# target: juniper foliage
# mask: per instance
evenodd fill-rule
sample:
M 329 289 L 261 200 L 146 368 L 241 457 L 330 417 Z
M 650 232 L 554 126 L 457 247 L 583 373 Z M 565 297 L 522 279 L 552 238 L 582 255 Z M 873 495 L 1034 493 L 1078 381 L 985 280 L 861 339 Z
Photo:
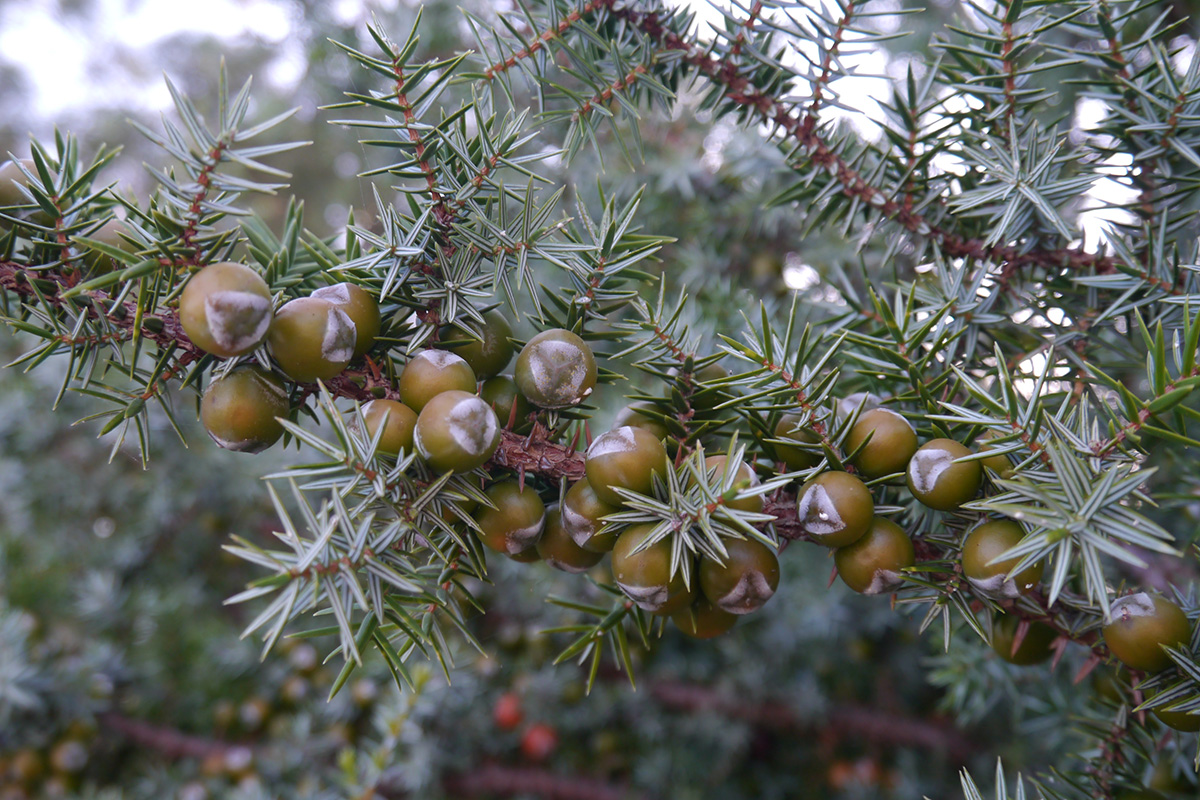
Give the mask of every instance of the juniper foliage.
M 209 263 L 233 259 L 252 264 L 280 302 L 343 279 L 365 288 L 385 310 L 383 345 L 330 382 L 292 386 L 287 434 L 306 457 L 265 476 L 279 521 L 274 543 L 243 535 L 226 548 L 261 572 L 232 602 L 252 608 L 245 632 L 262 636 L 265 656 L 287 632 L 336 637 L 334 694 L 374 658 L 410 693 L 424 686 L 428 659 L 447 673 L 479 643 L 470 615 L 492 609 L 475 594 L 491 574 L 469 509 L 487 501 L 479 480 L 516 476 L 552 498 L 583 474 L 582 448 L 603 396 L 630 396 L 667 428 L 676 463 L 649 495 L 630 493 L 609 526 L 652 523 L 651 542 L 671 541 L 673 569 L 691 583 L 694 556 L 723 557 L 728 540 L 750 538 L 772 546 L 810 538 L 796 518 L 796 489 L 805 478 L 853 462 L 846 435 L 865 408 L 878 402 L 905 415 L 923 439 L 956 438 L 982 459 L 1003 455 L 1011 468 L 990 473 L 984 494 L 952 514 L 926 509 L 889 475 L 871 482 L 879 512 L 898 520 L 917 543 L 918 561 L 896 594 L 896 611 L 938 636 L 944 653 L 929 668 L 957 712 L 969 716 L 992 685 L 956 660 L 990 638 L 997 613 L 1053 628 L 1058 661 L 1082 678 L 1111 659 L 1100 633 L 1114 596 L 1129 593 L 1164 563 L 1191 562 L 1169 593 L 1192 621 L 1192 642 L 1169 651 L 1172 667 L 1068 712 L 1081 745 L 1015 796 L 1114 798 L 1140 786 L 1158 748 L 1200 761 L 1195 735 L 1165 732 L 1148 709 L 1200 712 L 1200 604 L 1194 584 L 1194 503 L 1200 342 L 1196 193 L 1200 180 L 1200 61 L 1164 6 L 1137 2 L 969 2 L 880 101 L 877 138 L 847 127 L 838 82 L 854 73 L 853 55 L 906 36 L 878 22 L 897 9 L 868 2 L 733 2 L 715 30 L 698 31 L 690 13 L 655 0 L 519 3 L 512 14 L 467 14 L 474 50 L 433 59 L 421 48 L 421 19 L 408 31 L 372 26 L 370 46 L 338 45 L 372 84 L 325 111 L 374 151 L 375 225 L 351 218 L 339 237 L 312 234 L 295 202 L 277 232 L 247 210 L 248 195 L 285 191 L 288 177 L 270 160 L 302 144 L 272 139 L 284 116 L 250 120 L 250 85 L 229 92 L 222 72 L 212 122 L 172 84 L 177 116 L 142 132 L 164 152 L 150 197 L 126 197 L 100 178 L 116 152 L 85 156 L 65 132 L 20 165 L 21 197 L 1 210 L 0 279 L 3 320 L 32 343 L 11 366 L 32 370 L 65 358 L 58 402 L 70 391 L 91 399 L 90 421 L 119 448 L 134 438 L 142 461 L 179 443 L 153 440 L 152 409 L 181 434 L 199 389 L 233 366 L 201 351 L 184 336 L 174 307 L 188 276 Z M 711 292 L 712 276 L 679 275 L 664 252 L 701 232 L 644 227 L 645 190 L 616 194 L 561 184 L 559 165 L 596 157 L 610 170 L 642 170 L 647 120 L 683 110 L 732 121 L 775 148 L 773 194 L 758 201 L 815 240 L 838 243 L 817 288 L 743 310 L 739 327 L 707 331 L 693 295 Z M 383 457 L 361 418 L 360 403 L 390 394 L 406 360 L 456 323 L 472 332 L 495 304 L 524 313 L 534 329 L 571 328 L 601 356 L 600 388 L 587 404 L 542 414 L 532 435 L 508 432 L 482 472 L 438 475 L 414 453 Z M 659 647 L 662 625 L 601 578 L 586 597 L 560 596 L 559 660 L 585 663 L 589 687 L 607 663 L 635 676 L 639 651 Z M 999 601 L 964 581 L 958 566 L 963 532 L 987 516 L 1019 520 L 1027 534 L 1007 556 L 1050 565 L 1041 590 Z M 814 467 L 790 472 L 772 459 L 782 411 L 813 432 Z M 760 485 L 743 490 L 728 472 L 704 470 L 704 455 L 759 455 Z M 1101 121 L 1084 129 L 1071 109 L 1086 102 Z M 1101 243 L 1084 236 L 1085 221 L 1108 218 Z M 124 223 L 118 243 L 98 234 L 118 214 Z M 22 706 L 28 690 L 12 682 L 5 704 Z M 729 505 L 761 496 L 762 513 Z M 1004 770 L 996 770 L 994 796 L 1006 797 Z M 987 796 L 964 774 L 966 797 Z M 243 359 L 272 366 L 264 349 Z

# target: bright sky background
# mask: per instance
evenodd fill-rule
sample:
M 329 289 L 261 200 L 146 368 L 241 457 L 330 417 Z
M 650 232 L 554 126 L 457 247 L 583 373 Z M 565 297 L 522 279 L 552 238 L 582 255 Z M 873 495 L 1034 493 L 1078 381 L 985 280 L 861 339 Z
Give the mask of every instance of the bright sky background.
M 159 73 L 139 76 L 121 55 L 123 50 L 144 50 L 178 34 L 190 32 L 225 38 L 254 35 L 280 48 L 270 75 L 257 76 L 280 88 L 290 86 L 299 78 L 299 53 L 288 46 L 296 22 L 287 4 L 270 0 L 96 0 L 94 13 L 85 18 L 61 13 L 55 0 L 4 0 L 0 5 L 0 52 L 11 62 L 28 64 L 40 61 L 38 69 L 27 74 L 35 89 L 34 116 L 51 119 L 68 110 L 132 104 L 150 108 L 168 108 L 171 101 Z M 837 89 L 850 105 L 870 111 L 882 87 L 879 79 L 865 77 L 840 80 Z M 331 7 L 338 18 L 346 23 L 364 19 L 370 10 L 394 8 L 399 0 L 331 0 Z M 880 50 L 847 60 L 867 74 L 881 74 L 887 69 L 887 58 Z M 702 31 L 721 20 L 719 13 L 705 0 L 684 0 L 697 14 Z M 854 115 L 857 124 L 864 124 L 864 132 L 876 130 L 862 115 Z
M 293 26 L 284 5 L 263 0 L 97 0 L 93 17 L 63 15 L 52 0 L 7 0 L 0 5 L 0 50 L 9 61 L 28 64 L 38 62 L 38 69 L 25 73 L 35 89 L 34 116 L 53 119 L 68 110 L 133 104 L 153 108 L 167 108 L 171 101 L 160 73 L 140 77 L 121 51 L 146 49 L 176 34 L 190 32 L 233 38 L 256 30 L 266 41 L 284 45 Z M 277 69 L 286 72 L 288 48 L 284 46 Z

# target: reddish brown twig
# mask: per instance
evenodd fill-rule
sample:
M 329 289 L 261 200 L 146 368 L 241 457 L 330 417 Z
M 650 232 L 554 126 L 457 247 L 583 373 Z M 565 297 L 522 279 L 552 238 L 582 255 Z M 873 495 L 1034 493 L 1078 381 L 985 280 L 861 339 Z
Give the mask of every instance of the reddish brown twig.
M 60 308 L 67 302 L 59 295 L 71 287 L 66 278 L 52 271 L 32 271 L 19 264 L 11 262 L 0 262 L 0 290 L 7 290 L 24 297 L 39 297 L 31 281 L 49 282 L 58 288 L 54 291 L 42 291 L 39 296 L 52 306 Z M 191 353 L 193 360 L 204 355 L 186 336 L 176 313 L 165 309 L 161 314 L 149 314 L 142 320 L 141 337 L 152 341 L 164 348 L 173 345 L 180 354 Z M 137 315 L 137 302 L 132 300 L 123 302 L 113 313 L 101 313 L 101 308 L 106 308 L 112 303 L 109 295 L 102 291 L 91 291 L 78 298 L 78 309 L 93 319 L 103 319 L 114 328 L 132 332 Z
M 608 102 L 618 93 L 631 86 L 647 71 L 645 65 L 639 64 L 630 70 L 625 76 L 618 78 L 607 87 L 583 103 L 577 111 L 572 115 L 572 119 L 577 121 L 585 117 L 593 111 L 596 107 Z
M 186 214 L 186 226 L 179 236 L 179 241 L 191 251 L 185 263 L 195 265 L 202 263 L 199 257 L 199 250 L 194 241 L 203 215 L 203 205 L 206 201 L 211 190 L 211 180 L 222 155 L 229 146 L 229 142 L 222 140 L 215 143 L 207 155 L 207 159 L 196 178 L 198 189 L 193 195 Z
M 97 720 L 101 726 L 118 734 L 133 744 L 156 751 L 168 759 L 189 758 L 203 758 L 214 755 L 222 755 L 246 746 L 219 740 L 188 735 L 172 728 L 156 725 L 124 716 L 115 712 L 106 712 L 98 716 Z
M 529 474 L 537 474 L 554 481 L 564 477 L 572 481 L 578 480 L 584 476 L 584 461 L 583 454 L 558 444 L 505 431 L 500 445 L 490 463 L 497 466 Z
M 830 45 L 826 50 L 822 61 L 820 74 L 812 83 L 812 97 L 805 115 L 806 121 L 811 118 L 812 124 L 816 124 L 824 99 L 824 93 L 834 77 L 834 64 L 838 56 L 839 50 L 856 11 L 856 2 L 848 2 L 845 6 L 844 14 L 837 24 Z
M 490 81 L 513 67 L 521 60 L 527 58 L 540 50 L 550 42 L 562 36 L 572 27 L 580 21 L 584 15 L 593 13 L 601 4 L 601 0 L 591 0 L 579 9 L 566 13 L 558 24 L 538 33 L 528 45 L 514 52 L 506 58 L 489 66 L 484 72 L 485 79 Z
M 823 711 L 819 718 L 805 718 L 781 702 L 748 703 L 707 687 L 679 682 L 659 681 L 650 685 L 651 695 L 664 706 L 687 711 L 711 711 L 769 729 L 785 732 L 827 730 L 843 738 L 868 740 L 877 744 L 895 747 L 909 747 L 947 753 L 954 761 L 965 762 L 976 750 L 965 733 L 944 722 L 901 716 L 875 708 L 839 705 Z
M 1142 160 L 1137 160 L 1129 167 L 1135 185 L 1140 189 L 1138 201 L 1140 217 L 1154 229 L 1155 201 L 1158 190 L 1158 184 L 1155 175 L 1159 159 L 1155 156 Z M 1097 7 L 1097 18 L 1114 30 L 1114 35 L 1106 40 L 1110 57 L 1116 68 L 1117 78 L 1128 85 L 1132 79 L 1128 64 L 1120 40 L 1116 38 L 1111 7 L 1106 0 L 1099 0 Z M 1139 110 L 1136 93 L 1127 86 L 1125 93 L 1125 107 L 1134 114 L 1138 114 Z M 1149 252 L 1148 247 L 1143 253 L 1143 258 L 1148 258 Z M 1166 133 L 1162 140 L 1166 141 Z
M 618 6 L 615 0 L 600 0 L 600 5 L 651 39 L 662 49 L 684 52 L 683 60 L 703 75 L 724 87 L 726 98 L 749 110 L 796 142 L 803 161 L 822 167 L 840 186 L 844 195 L 861 201 L 912 233 L 935 241 L 946 257 L 965 258 L 1005 265 L 1011 270 L 1024 267 L 1083 270 L 1092 269 L 1101 274 L 1117 272 L 1120 263 L 1111 257 L 1085 251 L 1082 247 L 1041 249 L 1001 244 L 987 244 L 983 240 L 967 238 L 946 227 L 932 223 L 910 206 L 889 196 L 883 191 L 867 182 L 843 157 L 832 149 L 817 132 L 818 121 L 815 115 L 796 116 L 790 106 L 757 87 L 734 62 L 722 60 L 700 45 L 694 45 L 664 25 L 656 12 L 645 12 L 630 6 Z
M 416 126 L 416 115 L 412 104 L 403 90 L 407 78 L 402 64 L 397 57 L 392 60 L 392 68 L 395 74 L 394 89 L 394 96 L 403 113 L 406 130 L 413 145 L 416 161 L 426 181 L 427 190 L 434 205 L 434 216 L 443 227 L 448 226 L 455 215 L 447 205 L 437 186 L 437 178 L 436 173 L 427 156 L 427 148 L 420 132 Z
M 486 765 L 477 770 L 447 777 L 443 782 L 443 787 L 452 797 L 483 797 L 525 795 L 533 795 L 546 800 L 650 800 L 649 796 L 629 788 L 606 783 L 592 778 L 555 774 L 543 769 Z

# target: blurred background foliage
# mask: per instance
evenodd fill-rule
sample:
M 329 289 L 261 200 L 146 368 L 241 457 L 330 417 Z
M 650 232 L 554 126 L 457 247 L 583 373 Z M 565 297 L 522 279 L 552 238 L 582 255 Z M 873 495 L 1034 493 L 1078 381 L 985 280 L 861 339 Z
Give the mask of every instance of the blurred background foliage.
M 419 690 L 400 693 L 376 663 L 328 702 L 336 670 L 318 663 L 329 643 L 290 640 L 261 664 L 255 643 L 238 639 L 246 609 L 221 605 L 253 575 L 219 549 L 232 533 L 265 541 L 275 521 L 259 477 L 295 451 L 277 451 L 251 459 L 212 447 L 197 425 L 186 431 L 190 448 L 176 447 L 165 425 L 149 471 L 123 450 L 106 466 L 110 445 L 89 426 L 70 427 L 90 406 L 69 395 L 55 415 L 46 409 L 57 383 L 51 369 L 30 376 L 9 370 L 0 377 L 0 799 L 54 796 L 97 798 L 417 797 L 904 798 L 958 796 L 957 767 L 986 774 L 996 756 L 1025 773 L 1058 763 L 1079 741 L 1062 716 L 1084 725 L 1105 678 L 1073 684 L 1074 654 L 1050 674 L 1008 665 L 973 637 L 961 636 L 947 656 L 937 635 L 917 636 L 915 620 L 829 581 L 831 561 L 813 548 L 790 548 L 781 559 L 787 576 L 774 603 L 726 636 L 706 644 L 668 635 L 639 663 L 637 691 L 614 671 L 585 697 L 583 670 L 549 663 L 559 643 L 539 632 L 562 622 L 563 612 L 544 602 L 552 594 L 580 597 L 582 583 L 547 568 L 495 560 L 493 587 L 478 587 L 492 613 L 476 620 L 486 656 L 466 654 L 451 683 L 427 666 Z M 411 27 L 417 8 L 405 2 L 254 0 L 189 3 L 161 0 L 5 0 L 0 6 L 0 135 L 0 151 L 26 157 L 29 135 L 48 141 L 55 126 L 77 133 L 86 152 L 105 142 L 126 152 L 103 177 L 125 195 L 144 196 L 152 183 L 138 165 L 161 156 L 126 120 L 150 124 L 169 106 L 163 72 L 194 98 L 211 97 L 222 57 L 235 85 L 253 73 L 258 119 L 299 106 L 277 138 L 315 142 L 272 163 L 290 172 L 313 232 L 332 236 L 349 212 L 372 214 L 369 183 L 357 177 L 379 158 L 318 110 L 369 79 L 328 43 L 330 38 L 367 49 L 365 25 L 373 17 L 397 35 Z M 757 136 L 682 104 L 674 117 L 644 119 L 645 162 L 631 165 L 609 138 L 552 177 L 570 186 L 564 203 L 647 189 L 639 214 L 646 231 L 676 237 L 662 253 L 662 268 L 692 295 L 697 330 L 733 333 L 755 300 L 834 302 L 833 283 L 879 283 L 912 270 L 900 253 L 892 264 L 858 263 L 837 230 L 803 231 L 788 208 L 762 205 L 783 186 L 781 155 Z M 967 5 L 938 0 L 903 22 L 915 34 L 874 48 L 862 69 L 894 77 L 931 54 L 927 43 Z M 430 58 L 462 51 L 471 41 L 457 3 L 426 4 L 421 47 Z M 1144 780 L 1157 791 L 1196 797 L 1191 766 L 1164 758 Z M 554 793 L 533 783 L 505 787 L 485 779 L 496 764 L 554 777 Z M 1196 497 L 1182 494 L 1169 518 L 1183 545 L 1196 537 Z M 868 103 L 881 82 L 864 75 L 843 101 Z M 267 220 L 281 220 L 287 197 L 255 200 Z M 846 137 L 879 135 L 858 118 L 841 131 Z M 1087 110 L 1068 87 L 1058 114 Z M 471 0 L 462 6 L 487 18 L 498 6 Z M 5 333 L 6 361 L 25 346 Z M 1167 11 L 1183 20 L 1191 4 L 1179 1 Z

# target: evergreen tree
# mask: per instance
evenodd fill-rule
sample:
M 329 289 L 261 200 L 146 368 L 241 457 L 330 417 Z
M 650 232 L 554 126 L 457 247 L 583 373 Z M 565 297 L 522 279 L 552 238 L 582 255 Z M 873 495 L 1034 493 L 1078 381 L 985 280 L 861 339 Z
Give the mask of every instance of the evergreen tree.
M 131 197 L 103 179 L 117 151 L 86 152 L 67 132 L 0 167 L 0 315 L 19 336 L 8 402 L 23 410 L 5 438 L 13 455 L 0 658 L 0 770 L 7 795 L 154 796 L 323 796 L 765 797 L 946 796 L 960 764 L 965 797 L 1126 798 L 1195 795 L 1200 708 L 1195 459 L 1200 320 L 1195 317 L 1200 64 L 1174 8 L 1155 3 L 972 3 L 918 48 L 880 106 L 876 139 L 831 116 L 856 51 L 900 39 L 893 5 L 755 2 L 723 12 L 719 29 L 700 32 L 688 13 L 656 1 L 574 0 L 464 13 L 475 42 L 468 53 L 423 48 L 423 20 L 338 47 L 370 84 L 325 111 L 370 149 L 374 207 L 329 237 L 313 230 L 294 201 L 275 226 L 251 211 L 254 195 L 286 195 L 289 177 L 273 160 L 302 146 L 275 134 L 289 113 L 255 119 L 250 84 L 230 92 L 222 66 L 211 109 L 170 84 L 177 116 L 140 131 L 161 150 L 153 194 Z M 675 114 L 694 114 L 730 139 L 707 213 L 695 215 L 655 166 Z M 64 475 L 41 461 L 60 439 L 20 426 L 52 404 L 80 413 L 116 456 L 136 453 L 141 474 L 88 448 Z M 258 511 L 229 520 L 230 497 L 255 491 L 215 480 L 207 469 L 266 478 Z M 46 522 L 71 512 L 93 520 L 94 539 L 37 541 Z M 218 633 L 233 624 L 262 640 L 263 664 Z M 795 291 L 764 289 L 783 254 Z M 629 175 L 617 186 L 576 179 L 591 167 Z M 51 565 L 78 556 L 95 564 L 85 580 Z M 74 622 L 53 619 L 50 598 L 74 596 Z M 246 582 L 220 617 L 213 587 Z M 699 722 L 651 714 L 649 704 L 700 713 Z M 823 586 L 829 565 L 863 599 Z M 113 488 L 86 498 L 70 490 L 91 480 Z M 830 749 L 791 747 L 816 730 Z M 156 752 L 168 766 L 151 767 L 130 749 Z M 156 496 L 162 474 L 186 477 Z M 969 736 L 929 711 L 936 702 Z M 221 555 L 213 530 L 235 532 Z M 1105 218 L 1101 242 L 1084 232 Z

